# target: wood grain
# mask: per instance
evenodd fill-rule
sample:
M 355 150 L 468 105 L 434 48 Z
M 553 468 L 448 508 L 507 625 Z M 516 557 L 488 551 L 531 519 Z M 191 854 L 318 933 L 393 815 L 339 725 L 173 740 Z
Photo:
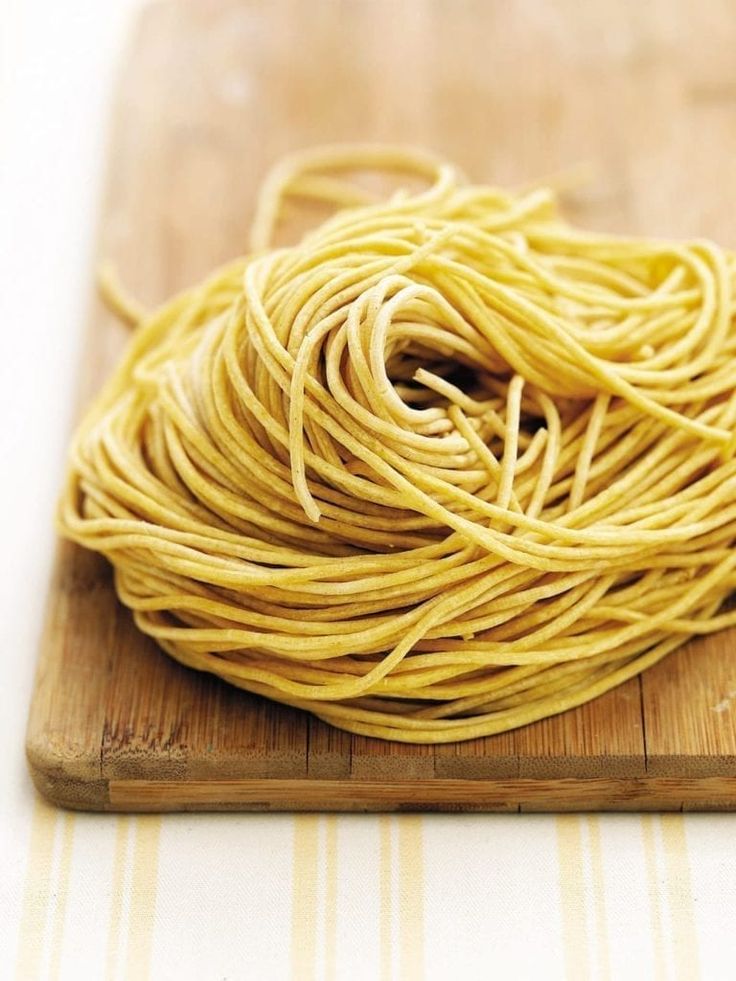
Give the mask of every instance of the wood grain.
M 114 260 L 127 287 L 146 304 L 154 304 L 244 249 L 257 185 L 270 163 L 290 148 L 341 140 L 396 140 L 428 146 L 457 161 L 474 178 L 516 185 L 587 161 L 592 166 L 592 181 L 564 198 L 569 216 L 586 226 L 663 235 L 709 235 L 734 245 L 732 203 L 736 198 L 736 18 L 727 0 L 638 3 L 448 0 L 339 0 L 259 2 L 167 0 L 146 7 L 129 44 L 115 108 L 107 195 L 103 203 L 98 255 Z M 115 599 L 106 562 L 69 544 L 60 545 L 53 576 L 27 739 L 30 767 L 39 790 L 61 805 L 108 810 L 236 809 L 675 809 L 736 807 L 736 631 L 689 644 L 654 669 L 590 704 L 511 733 L 432 749 L 349 736 L 295 710 L 277 706 L 176 665 L 137 632 Z M 93 301 L 79 390 L 83 405 L 118 357 L 126 333 Z
M 677 778 L 599 779 L 584 780 L 561 778 L 555 781 L 524 779 L 483 781 L 436 778 L 432 780 L 289 780 L 275 779 L 267 783 L 261 780 L 178 781 L 153 780 L 110 781 L 108 809 L 148 811 L 191 810 L 319 810 L 376 811 L 394 810 L 489 811 L 644 810 L 680 811 L 700 803 L 707 794 L 711 809 L 731 809 L 736 791 L 736 778 L 709 777 L 697 782 Z

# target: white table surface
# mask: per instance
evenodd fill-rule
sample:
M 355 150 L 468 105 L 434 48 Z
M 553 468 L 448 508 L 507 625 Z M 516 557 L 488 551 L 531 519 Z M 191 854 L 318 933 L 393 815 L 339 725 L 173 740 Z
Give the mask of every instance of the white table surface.
M 23 759 L 24 730 L 53 542 L 51 516 L 62 467 L 92 262 L 92 242 L 104 157 L 107 112 L 116 64 L 137 0 L 0 0 L 0 337 L 2 560 L 0 565 L 3 678 L 0 693 L 0 976 L 129 979 L 414 978 L 627 978 L 730 979 L 736 976 L 736 815 L 645 816 L 412 815 L 394 816 L 187 815 L 129 817 L 64 814 L 36 800 Z

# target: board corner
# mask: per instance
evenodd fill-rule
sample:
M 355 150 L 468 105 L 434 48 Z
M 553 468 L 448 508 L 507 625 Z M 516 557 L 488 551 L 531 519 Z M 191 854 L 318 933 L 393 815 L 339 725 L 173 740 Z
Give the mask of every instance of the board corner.
M 91 775 L 74 763 L 63 749 L 50 742 L 28 735 L 25 744 L 25 752 L 27 767 L 33 783 L 37 791 L 46 801 L 55 806 L 67 809 L 86 811 L 101 811 L 108 810 L 110 806 L 108 781 Z

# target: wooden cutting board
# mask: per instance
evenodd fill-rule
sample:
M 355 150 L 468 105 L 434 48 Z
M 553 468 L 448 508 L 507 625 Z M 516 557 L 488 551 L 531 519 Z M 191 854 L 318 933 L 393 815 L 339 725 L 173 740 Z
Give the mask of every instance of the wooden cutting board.
M 332 140 L 397 140 L 430 146 L 460 163 L 473 178 L 516 185 L 584 161 L 592 163 L 591 183 L 567 197 L 568 214 L 588 226 L 672 235 L 710 235 L 735 245 L 733 209 L 736 194 L 736 22 L 728 3 L 491 2 L 374 0 L 252 3 L 170 0 L 145 8 L 129 47 L 119 88 L 98 256 L 114 260 L 125 284 L 146 303 L 153 304 L 244 249 L 257 184 L 272 161 L 286 150 Z M 63 543 L 56 561 L 28 733 L 28 758 L 37 787 L 52 801 L 76 808 L 115 810 L 241 809 L 444 810 L 683 809 L 736 808 L 736 631 L 693 642 L 649 672 L 586 706 L 507 734 L 444 747 L 415 747 L 350 736 L 299 712 L 264 701 L 175 664 L 139 633 L 115 598 L 105 560 Z M 126 332 L 94 301 L 80 380 L 80 402 L 85 404 L 119 354 Z

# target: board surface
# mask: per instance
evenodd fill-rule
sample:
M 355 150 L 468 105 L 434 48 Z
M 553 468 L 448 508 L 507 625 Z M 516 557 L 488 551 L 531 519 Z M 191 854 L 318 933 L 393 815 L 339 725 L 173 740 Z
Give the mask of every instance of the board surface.
M 383 140 L 427 145 L 456 161 L 475 179 L 515 186 L 590 160 L 591 182 L 566 196 L 567 214 L 587 226 L 664 235 L 709 235 L 733 246 L 736 191 L 736 20 L 728 3 L 582 3 L 355 0 L 351 2 L 251 2 L 167 0 L 144 9 L 128 48 L 117 101 L 98 255 L 113 260 L 126 286 L 146 304 L 154 304 L 244 249 L 257 185 L 269 165 L 284 151 L 321 142 Z M 466 809 L 511 810 L 736 808 L 736 630 L 689 644 L 648 672 L 587 705 L 510 733 L 437 748 L 395 744 L 342 733 L 296 710 L 269 703 L 174 663 L 138 632 L 114 596 L 107 562 L 68 543 L 59 544 L 28 730 L 27 751 L 33 777 L 41 792 L 63 806 L 113 810 L 238 809 Z M 93 300 L 80 380 L 80 406 L 89 399 L 122 349 L 127 333 Z

